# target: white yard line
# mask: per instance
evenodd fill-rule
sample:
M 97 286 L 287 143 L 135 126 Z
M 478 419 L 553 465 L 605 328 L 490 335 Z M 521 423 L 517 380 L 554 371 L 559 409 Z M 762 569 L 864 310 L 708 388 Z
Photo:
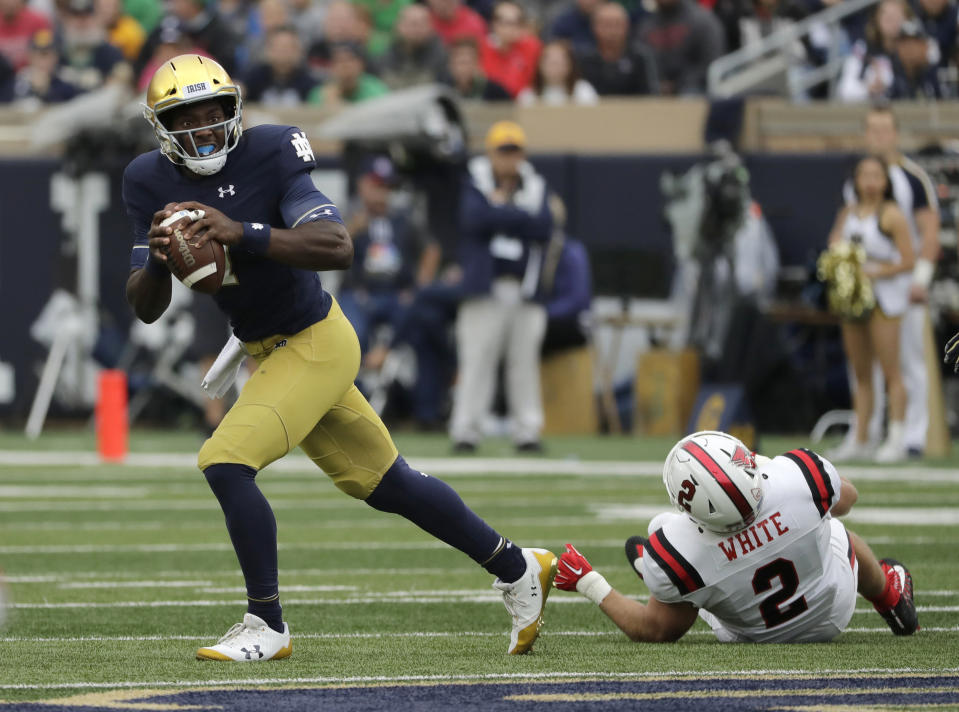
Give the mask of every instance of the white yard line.
M 0 485 L 0 498 L 9 499 L 19 498 L 62 499 L 88 497 L 105 498 L 138 498 L 145 497 L 150 494 L 151 490 L 138 484 L 131 486 L 106 487 L 102 486 L 66 486 L 58 484 L 49 485 Z
M 519 474 L 550 477 L 559 475 L 645 477 L 661 477 L 662 463 L 658 461 L 628 461 L 528 458 L 436 458 L 415 456 L 408 459 L 411 465 L 431 474 L 450 476 L 461 475 L 508 476 Z M 0 465 L 28 467 L 33 466 L 95 467 L 122 468 L 126 466 L 175 469 L 196 468 L 196 455 L 189 453 L 135 453 L 128 455 L 123 464 L 104 465 L 95 453 L 86 451 L 29 451 L 1 450 Z M 853 480 L 944 482 L 959 483 L 959 470 L 916 466 L 844 466 L 841 473 Z M 270 465 L 269 471 L 294 472 L 317 472 L 316 467 L 304 456 L 297 454 L 289 456 Z
M 57 585 L 58 589 L 107 589 L 130 588 L 200 588 L 212 586 L 212 582 L 208 581 L 184 580 L 135 580 L 131 581 L 86 581 L 62 582 Z M 14 583 L 13 579 L 9 579 L 9 583 Z
M 476 675 L 454 674 L 381 676 L 358 676 L 338 677 L 332 676 L 273 678 L 249 678 L 177 681 L 166 680 L 145 682 L 128 680 L 108 682 L 64 682 L 48 684 L 0 684 L 0 689 L 11 690 L 155 688 L 234 687 L 239 685 L 270 686 L 297 684 L 358 685 L 381 683 L 414 683 L 423 682 L 446 683 L 480 681 L 612 679 L 617 680 L 643 680 L 661 678 L 714 678 L 773 676 L 808 676 L 814 672 L 817 677 L 829 676 L 843 678 L 860 674 L 881 675 L 950 675 L 959 672 L 959 668 L 855 668 L 814 671 L 799 669 L 779 669 L 741 670 L 731 669 L 694 671 L 686 670 L 617 673 L 588 671 L 578 672 L 508 673 L 491 673 Z
M 859 506 L 853 508 L 842 520 L 868 524 L 882 524 L 908 526 L 921 526 L 938 525 L 959 526 L 959 507 L 865 507 Z M 664 510 L 662 506 L 654 505 L 623 505 L 598 504 L 589 505 L 589 509 L 595 513 L 598 520 L 602 522 L 623 521 L 645 521 L 651 519 Z
M 149 531 L 168 530 L 175 524 L 168 521 L 143 521 L 131 522 L 120 520 L 81 522 L 55 522 L 41 521 L 0 523 L 0 531 L 22 532 L 103 531 Z M 376 529 L 406 529 L 410 525 L 401 519 L 378 516 L 369 519 L 367 510 L 358 510 L 364 518 L 352 517 L 337 519 L 329 519 L 325 516 L 308 524 L 309 529 L 338 530 L 361 527 L 365 530 Z M 542 517 L 531 514 L 523 517 L 497 517 L 497 526 L 502 529 L 526 525 L 534 522 L 539 527 L 573 527 L 594 525 L 598 523 L 595 516 L 570 516 Z M 215 530 L 220 533 L 223 529 L 222 517 L 212 517 L 200 520 L 189 521 L 189 529 Z M 183 525 L 178 521 L 175 526 L 180 529 Z M 286 509 L 274 505 L 273 509 Z
M 378 578 L 389 575 L 462 575 L 476 572 L 476 567 L 411 567 L 409 568 L 351 568 L 307 569 L 283 569 L 284 580 L 291 579 L 297 576 L 321 576 L 325 578 L 332 576 L 347 575 L 370 575 Z M 48 572 L 22 575 L 6 575 L 5 582 L 12 584 L 58 583 L 93 579 L 105 582 L 105 587 L 113 587 L 109 582 L 116 579 L 117 585 L 142 574 L 142 572 L 130 572 L 125 579 L 123 573 L 112 571 L 108 573 L 93 571 L 83 571 L 71 573 L 52 573 Z M 199 575 L 237 580 L 240 575 L 239 569 L 210 571 L 162 570 L 150 572 L 154 576 L 166 576 L 178 579 Z
M 472 637 L 485 637 L 494 638 L 505 637 L 506 632 L 472 631 L 441 632 L 431 631 L 368 633 L 293 633 L 295 640 L 410 639 L 430 639 Z M 210 633 L 205 635 L 158 635 L 136 636 L 82 636 L 40 637 L 18 636 L 0 637 L 0 643 L 72 643 L 95 642 L 151 642 L 174 641 L 204 641 L 218 638 L 222 633 Z M 544 637 L 621 637 L 621 633 L 615 630 L 603 631 L 550 631 Z M 845 629 L 846 633 L 890 634 L 889 627 L 853 627 Z M 925 627 L 921 629 L 923 633 L 938 632 L 959 632 L 959 625 L 948 627 Z M 708 630 L 696 630 L 686 634 L 687 636 L 712 637 L 714 632 Z
M 216 587 L 208 581 L 172 580 L 144 581 L 69 581 L 57 582 L 48 578 L 37 580 L 38 577 L 7 577 L 6 582 L 10 584 L 39 583 L 56 583 L 58 590 L 94 590 L 177 588 L 194 589 L 203 594 L 244 594 L 245 590 L 242 586 Z M 281 593 L 285 594 L 292 593 L 346 591 L 357 591 L 361 587 L 350 585 L 315 585 L 295 584 L 282 586 Z M 931 591 L 921 590 L 917 594 L 923 598 L 939 597 L 952 598 L 959 597 L 959 591 Z M 368 570 L 369 575 L 374 575 L 379 579 L 386 575 L 408 574 L 409 572 L 397 570 L 390 572 Z M 448 575 L 452 570 L 435 569 L 430 572 L 435 575 Z M 457 573 L 474 573 L 473 569 L 461 569 Z M 289 580 L 293 578 L 292 574 L 284 572 L 284 579 Z M 428 595 L 444 595 L 450 592 L 440 591 Z M 355 574 L 355 571 L 343 570 L 343 574 Z M 637 600 L 646 600 L 647 596 L 637 596 Z M 236 578 L 235 572 L 229 577 Z M 409 575 L 423 575 L 421 573 Z
M 233 551 L 232 545 L 226 542 L 191 544 L 162 543 L 154 544 L 92 544 L 10 545 L 0 546 L 0 554 L 9 556 L 18 555 L 38 556 L 43 555 L 125 553 L 168 553 Z M 415 542 L 377 541 L 355 542 L 333 542 L 317 541 L 295 542 L 279 542 L 280 551 L 302 550 L 343 551 L 384 551 L 397 550 L 412 551 L 449 549 L 448 545 L 437 540 Z M 583 539 L 576 542 L 578 547 L 614 548 L 622 549 L 623 538 L 609 539 Z M 919 544 L 932 543 L 947 544 L 956 542 L 949 539 L 919 537 L 914 541 L 909 537 L 896 537 L 889 543 L 906 544 Z M 362 529 L 365 523 L 355 523 L 356 527 Z M 527 522 L 535 522 L 535 518 L 530 518 Z
M 122 553 L 126 552 L 141 553 L 225 551 L 233 551 L 232 544 L 225 542 L 218 543 L 188 544 L 134 544 L 130 545 L 116 544 L 50 545 L 19 545 L 0 546 L 0 554 L 11 555 L 78 554 Z M 296 542 L 279 544 L 279 550 L 414 550 L 449 549 L 448 545 L 439 541 L 426 541 L 422 542 Z
M 480 592 L 474 589 L 463 590 L 433 591 L 419 590 L 366 593 L 340 597 L 301 599 L 284 597 L 283 602 L 289 605 L 362 605 L 374 603 L 406 604 L 447 603 L 502 604 L 502 595 L 494 591 Z M 72 609 L 157 607 L 200 607 L 233 606 L 245 604 L 241 589 L 232 590 L 224 589 L 224 593 L 236 593 L 238 598 L 170 600 L 147 600 L 92 602 L 82 601 L 18 603 L 7 604 L 12 609 Z M 937 606 L 919 605 L 916 610 L 921 613 L 959 613 L 959 605 L 943 605 Z M 550 599 L 550 605 L 587 604 L 587 599 L 570 596 L 555 596 Z M 873 609 L 864 607 L 855 610 L 854 615 L 873 614 Z M 636 600 L 646 600 L 646 596 L 627 596 Z

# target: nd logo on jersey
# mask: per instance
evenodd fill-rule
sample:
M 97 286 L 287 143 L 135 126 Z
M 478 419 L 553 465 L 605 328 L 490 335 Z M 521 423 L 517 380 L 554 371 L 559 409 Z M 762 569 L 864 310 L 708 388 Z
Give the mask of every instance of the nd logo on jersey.
M 306 162 L 315 161 L 314 154 L 311 145 L 304 132 L 294 132 L 291 137 L 291 144 L 296 152 L 296 156 Z

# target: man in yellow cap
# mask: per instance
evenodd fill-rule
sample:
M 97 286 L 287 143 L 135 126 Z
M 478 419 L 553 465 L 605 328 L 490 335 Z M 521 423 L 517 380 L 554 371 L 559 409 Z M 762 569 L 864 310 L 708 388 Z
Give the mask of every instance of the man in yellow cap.
M 457 316 L 456 329 L 459 376 L 454 397 L 450 430 L 455 452 L 473 452 L 482 436 L 482 427 L 492 403 L 500 359 L 505 359 L 506 397 L 513 428 L 512 437 L 519 451 L 539 452 L 543 416 L 539 380 L 539 356 L 547 319 L 538 288 L 544 245 L 553 231 L 546 182 L 526 159 L 527 138 L 521 126 L 508 120 L 493 124 L 486 137 L 486 154 L 472 159 L 468 167 L 469 185 L 464 189 L 461 201 L 461 230 L 460 261 L 463 271 L 463 299 Z

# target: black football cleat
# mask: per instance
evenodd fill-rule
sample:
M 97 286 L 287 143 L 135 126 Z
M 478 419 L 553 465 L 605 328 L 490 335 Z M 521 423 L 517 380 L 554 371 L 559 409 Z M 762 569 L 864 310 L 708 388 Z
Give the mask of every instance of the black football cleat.
M 453 443 L 452 450 L 454 454 L 462 454 L 464 455 L 475 454 L 477 450 L 477 445 L 474 443 L 466 441 L 457 441 Z
M 535 440 L 533 441 L 527 441 L 516 444 L 516 451 L 521 454 L 544 454 L 544 448 L 541 442 Z
M 894 607 L 879 614 L 884 618 L 894 634 L 900 636 L 912 635 L 919 628 L 918 617 L 913 596 L 913 581 L 910 573 L 904 565 L 893 559 L 884 558 L 879 561 L 881 568 L 886 576 L 893 579 L 893 583 L 900 591 L 900 599 Z
M 642 581 L 641 563 L 644 553 L 644 549 L 647 539 L 641 536 L 635 535 L 627 539 L 625 543 L 625 553 L 631 567 Z

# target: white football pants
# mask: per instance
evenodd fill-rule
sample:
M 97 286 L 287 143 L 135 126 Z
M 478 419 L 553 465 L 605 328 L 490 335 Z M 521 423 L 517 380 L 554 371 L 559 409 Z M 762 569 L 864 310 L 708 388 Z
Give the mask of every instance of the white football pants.
M 505 357 L 505 381 L 507 406 L 513 423 L 512 438 L 517 444 L 538 441 L 543 425 L 543 413 L 539 374 L 540 351 L 546 328 L 547 317 L 544 305 L 523 300 L 519 280 L 502 279 L 494 281 L 491 295 L 464 301 L 459 308 L 455 327 L 458 362 L 458 378 L 454 394 L 450 433 L 453 442 L 477 443 L 483 437 L 483 425 L 491 409 L 497 382 L 498 364 Z

